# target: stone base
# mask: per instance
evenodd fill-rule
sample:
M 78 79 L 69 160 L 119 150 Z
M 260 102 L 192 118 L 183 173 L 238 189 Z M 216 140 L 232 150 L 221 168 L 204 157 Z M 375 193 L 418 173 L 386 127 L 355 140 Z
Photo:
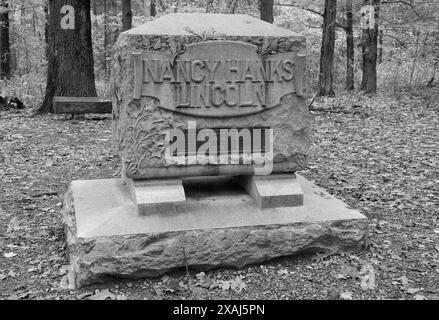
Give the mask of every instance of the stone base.
M 304 206 L 260 209 L 255 200 L 242 189 L 232 183 L 229 177 L 205 178 L 192 178 L 183 181 L 186 194 L 187 212 L 167 215 L 159 214 L 139 216 L 131 198 L 127 181 L 120 180 L 73 181 L 65 199 L 64 219 L 67 236 L 70 264 L 70 287 L 75 288 L 116 277 L 135 278 L 160 276 L 167 272 L 188 266 L 190 270 L 207 270 L 219 267 L 242 267 L 249 264 L 262 262 L 274 258 L 306 252 L 353 251 L 360 250 L 365 236 L 364 229 L 365 217 L 357 211 L 347 208 L 345 204 L 298 175 L 304 195 Z

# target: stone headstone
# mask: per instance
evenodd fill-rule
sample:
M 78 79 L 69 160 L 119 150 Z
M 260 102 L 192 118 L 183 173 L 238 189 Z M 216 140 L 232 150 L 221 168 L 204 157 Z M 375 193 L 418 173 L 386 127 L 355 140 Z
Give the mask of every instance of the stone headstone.
M 126 177 L 134 179 L 146 179 L 209 175 L 253 175 L 257 166 L 262 167 L 265 162 L 273 162 L 273 167 L 269 173 L 292 173 L 304 169 L 310 144 L 309 116 L 304 97 L 305 37 L 245 15 L 187 14 L 170 14 L 145 25 L 133 29 L 121 35 L 115 50 L 113 71 L 115 144 L 122 158 Z M 190 145 L 173 159 L 166 158 L 166 135 L 173 130 L 181 130 L 189 141 L 191 132 L 199 139 L 191 151 Z M 220 140 L 228 134 L 239 134 L 243 129 L 250 134 L 249 147 L 234 158 L 229 146 L 221 149 Z M 198 151 L 207 138 L 197 136 L 204 129 L 213 130 L 216 134 L 218 156 L 205 157 Z M 254 140 L 265 142 L 267 147 L 273 142 L 273 153 L 255 157 Z M 237 131 L 224 133 L 223 129 L 237 129 Z M 267 133 L 272 129 L 274 140 Z
M 132 278 L 161 275 L 176 269 L 206 270 L 219 267 L 242 267 L 249 264 L 307 251 L 350 251 L 360 249 L 364 238 L 363 223 L 365 217 L 295 173 L 305 168 L 310 145 L 309 115 L 305 101 L 305 38 L 290 31 L 245 15 L 193 14 L 170 14 L 121 34 L 114 49 L 112 77 L 114 143 L 122 161 L 122 179 L 74 181 L 66 195 L 64 216 L 71 267 L 70 271 L 71 287 L 78 287 L 117 276 Z

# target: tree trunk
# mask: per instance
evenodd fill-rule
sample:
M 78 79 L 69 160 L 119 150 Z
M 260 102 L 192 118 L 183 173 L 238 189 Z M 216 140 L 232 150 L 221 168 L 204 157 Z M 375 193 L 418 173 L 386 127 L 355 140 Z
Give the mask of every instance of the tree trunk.
M 154 16 L 152 17 L 156 16 L 157 13 L 156 8 L 156 0 L 151 0 L 150 5 L 150 16 Z
M 320 63 L 319 84 L 319 89 L 318 96 L 334 96 L 333 85 L 333 67 L 335 39 L 336 13 L 336 0 L 325 0 L 325 6 L 323 24 L 323 32 L 322 39 Z
M 259 6 L 260 8 L 260 19 L 267 22 L 272 23 L 273 23 L 274 20 L 273 15 L 273 0 L 260 0 Z
M 97 7 L 97 0 L 91 0 L 93 5 L 92 4 L 92 9 L 93 15 L 97 16 L 95 15 L 97 15 L 97 10 L 98 12 Z
M 383 60 L 383 29 L 380 29 L 378 32 L 378 54 L 377 60 L 378 58 L 378 64 L 381 64 Z
M 354 58 L 354 45 L 353 22 L 352 0 L 347 0 L 346 5 L 346 48 L 347 52 L 346 56 L 347 58 L 346 73 L 346 90 L 354 90 Z
M 367 93 L 376 93 L 377 87 L 377 50 L 378 28 L 379 8 L 380 0 L 364 0 L 364 5 L 373 5 L 375 9 L 374 12 L 374 24 L 372 27 L 363 29 L 363 37 L 362 52 L 363 60 L 362 64 L 363 74 L 362 78 L 361 89 Z
M 45 41 L 46 45 L 48 44 L 49 26 L 49 7 L 48 0 L 46 0 L 45 4 L 44 2 L 44 7 L 43 7 L 45 15 L 45 20 L 46 18 L 45 25 Z
M 108 11 L 107 0 L 104 0 L 104 69 L 106 79 L 108 76 L 108 63 L 107 59 L 108 55 L 109 38 L 108 33 Z
M 122 32 L 129 30 L 132 28 L 132 17 L 131 0 L 123 0 L 122 3 Z
M 4 0 L 0 0 L 0 78 L 4 78 L 9 79 L 10 77 L 10 64 L 11 52 L 9 34 L 9 12 L 8 3 Z
M 54 96 L 76 96 L 80 97 L 89 96 L 96 96 L 91 30 L 90 4 L 90 0 L 49 0 L 49 17 L 48 38 L 47 59 L 48 63 L 46 93 L 44 100 L 38 110 L 37 113 L 48 113 L 53 112 L 53 100 Z M 75 21 L 73 29 L 63 29 L 60 22 L 65 15 L 61 13 L 61 8 L 65 5 L 71 5 L 75 10 Z

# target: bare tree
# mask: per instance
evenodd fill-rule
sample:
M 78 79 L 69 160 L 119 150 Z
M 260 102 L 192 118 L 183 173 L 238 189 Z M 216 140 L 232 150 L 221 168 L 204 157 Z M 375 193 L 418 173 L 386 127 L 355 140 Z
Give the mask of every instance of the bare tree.
M 368 93 L 375 93 L 377 89 L 377 60 L 378 52 L 377 48 L 378 40 L 378 24 L 379 16 L 380 0 L 364 0 L 363 4 L 373 6 L 374 10 L 374 20 L 372 25 L 368 27 L 363 26 L 362 41 L 362 56 L 363 60 L 362 65 L 363 74 L 362 78 L 361 89 L 362 90 Z
M 48 44 L 47 53 L 48 68 L 47 73 L 47 81 L 45 98 L 38 110 L 38 113 L 48 113 L 53 112 L 53 100 L 54 96 L 96 96 L 91 30 L 90 0 L 49 0 Z M 74 8 L 74 19 L 69 20 L 67 29 L 61 20 L 66 19 L 67 10 L 71 14 L 71 8 Z
M 333 75 L 334 53 L 335 39 L 336 17 L 336 10 L 337 0 L 325 0 L 325 7 L 323 17 L 323 32 L 322 39 L 320 63 L 319 82 L 319 89 L 318 96 L 334 96 L 333 85 Z
M 132 28 L 132 18 L 133 16 L 131 6 L 131 0 L 122 0 L 122 31 L 126 31 Z
M 91 0 L 92 4 L 92 11 L 94 15 L 97 15 L 98 10 L 97 9 L 97 0 Z
M 152 16 L 156 16 L 157 12 L 156 4 L 156 0 L 151 0 L 150 7 L 150 15 Z
M 9 34 L 10 36 L 9 27 L 9 11 L 8 2 L 5 0 L 0 0 L 0 78 L 10 78 L 10 69 L 11 71 L 10 62 L 11 52 Z
M 108 77 L 109 68 L 108 67 L 108 59 L 107 61 L 108 55 L 109 38 L 108 17 L 108 7 L 107 0 L 104 0 L 104 68 L 105 76 Z
M 353 22 L 353 17 L 352 0 L 346 0 L 346 29 L 345 27 L 346 35 L 346 90 L 354 90 L 355 87 L 354 82 L 354 64 L 355 60 L 354 55 L 354 45 Z
M 260 10 L 260 16 L 261 20 L 271 23 L 273 23 L 274 19 L 273 14 L 273 0 L 260 0 L 259 6 Z

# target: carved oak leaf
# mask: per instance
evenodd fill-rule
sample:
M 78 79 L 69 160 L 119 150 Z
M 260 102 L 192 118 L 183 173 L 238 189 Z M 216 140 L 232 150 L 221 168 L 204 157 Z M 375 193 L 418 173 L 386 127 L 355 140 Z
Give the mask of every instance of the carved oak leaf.
M 158 128 L 159 131 L 161 132 L 167 129 L 170 129 L 170 125 L 167 123 L 163 123 L 165 124 L 161 124 Z
M 163 47 L 162 46 L 161 38 L 157 37 L 155 40 L 155 42 L 153 46 L 154 50 L 159 50 Z
M 174 56 L 177 52 L 178 46 L 176 41 L 174 37 L 170 37 L 168 40 L 168 44 L 170 49 L 171 54 Z
M 270 43 L 269 42 L 268 38 L 264 37 L 262 41 L 262 46 L 261 46 L 259 54 L 262 55 L 263 55 L 268 51 Z
M 114 82 L 112 88 L 113 86 L 113 95 L 115 98 L 118 105 L 121 101 L 120 96 L 120 90 L 116 83 L 117 82 Z
M 264 56 L 270 54 L 270 52 L 277 49 L 278 40 L 276 39 L 270 39 L 266 37 L 264 37 L 262 43 L 262 44 L 259 55 Z
M 138 47 L 140 47 L 142 49 L 149 50 L 151 46 L 150 44 L 150 40 L 147 38 L 143 39 L 142 38 L 141 42 L 138 43 Z
M 143 154 L 149 151 L 148 145 L 144 143 L 142 143 L 138 145 L 137 148 L 137 152 L 141 154 Z
M 297 166 L 299 167 L 299 170 L 305 169 L 307 166 L 307 159 L 306 155 L 301 154 L 297 154 L 296 159 Z
M 138 101 L 132 101 L 134 102 L 130 103 L 127 109 L 127 112 L 129 116 L 134 118 L 136 119 L 139 117 L 143 110 L 141 109 L 143 109 L 141 105 Z
M 126 162 L 127 165 L 126 168 L 127 173 L 132 176 L 136 175 L 138 172 L 138 168 L 137 164 L 131 161 L 130 162 Z
M 161 151 L 156 151 L 158 152 L 154 152 L 151 154 L 153 158 L 158 158 L 159 160 L 162 156 L 162 153 L 164 152 Z

